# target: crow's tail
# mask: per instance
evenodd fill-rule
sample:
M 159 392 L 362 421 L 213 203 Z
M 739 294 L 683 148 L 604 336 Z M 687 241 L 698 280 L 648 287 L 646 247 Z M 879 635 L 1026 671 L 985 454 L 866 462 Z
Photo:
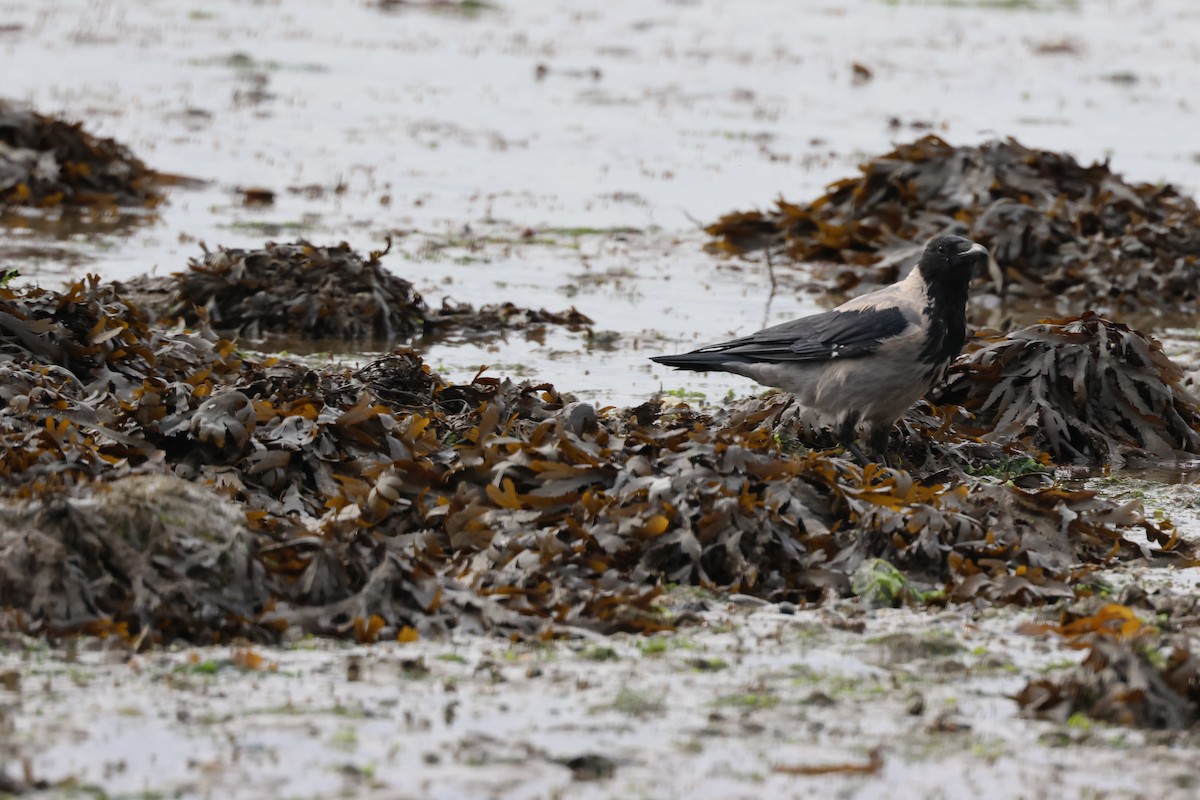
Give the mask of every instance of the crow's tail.
M 713 353 L 697 352 L 683 354 L 651 357 L 650 360 L 660 364 L 682 370 L 699 371 L 726 371 L 731 360 L 728 354 L 717 352 Z

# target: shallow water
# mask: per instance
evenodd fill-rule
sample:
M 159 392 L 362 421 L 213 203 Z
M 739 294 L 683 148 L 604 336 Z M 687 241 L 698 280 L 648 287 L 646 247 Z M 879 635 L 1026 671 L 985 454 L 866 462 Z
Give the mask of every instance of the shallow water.
M 702 252 L 698 225 L 727 211 L 815 197 L 828 181 L 851 174 L 858 161 L 931 130 L 959 144 L 1009 134 L 1029 145 L 1069 151 L 1082 160 L 1107 158 L 1130 180 L 1170 181 L 1193 193 L 1200 184 L 1200 148 L 1193 137 L 1194 87 L 1200 83 L 1200 8 L 1187 0 L 1010 4 L 870 2 L 768 3 L 513 2 L 465 14 L 362 2 L 105 2 L 0 1 L 0 43 L 5 97 L 86 121 L 90 129 L 125 142 L 154 168 L 208 181 L 203 189 L 173 189 L 158 221 L 109 233 L 14 231 L 0 243 L 0 259 L 37 281 L 55 283 L 90 270 L 112 279 L 181 269 L 200 245 L 254 247 L 269 239 L 347 240 L 362 253 L 398 237 L 385 265 L 415 282 L 429 300 L 497 301 L 558 309 L 574 304 L 607 333 L 598 341 L 552 331 L 540 342 L 515 335 L 489 345 L 431 346 L 427 358 L 451 379 L 468 380 L 485 363 L 493 374 L 545 380 L 601 403 L 634 404 L 662 388 L 712 400 L 759 391 L 754 383 L 730 376 L 679 375 L 649 364 L 644 357 L 742 333 L 816 308 L 801 271 L 781 268 L 774 298 L 764 264 L 720 260 Z M 278 193 L 272 207 L 243 207 L 237 187 L 266 187 Z M 853 83 L 855 62 L 872 71 L 871 81 Z

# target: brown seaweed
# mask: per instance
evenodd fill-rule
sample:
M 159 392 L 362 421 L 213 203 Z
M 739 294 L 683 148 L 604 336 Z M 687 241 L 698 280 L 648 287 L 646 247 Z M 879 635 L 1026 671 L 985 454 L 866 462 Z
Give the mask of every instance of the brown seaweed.
M 554 324 L 581 331 L 593 322 L 574 308 L 562 313 L 520 308 L 510 303 L 492 304 L 476 308 L 468 304 L 445 301 L 440 309 L 430 308 L 410 282 L 386 270 L 380 261 L 390 248 L 362 257 L 345 243 L 334 246 L 318 246 L 302 241 L 288 244 L 267 243 L 261 250 L 221 249 L 190 261 L 187 270 L 167 277 L 139 277 L 120 284 L 121 291 L 133 296 L 166 323 L 179 318 L 192 327 L 204 322 L 225 336 L 257 339 L 273 334 L 345 341 L 373 340 L 385 343 L 408 341 L 427 335 L 493 335 L 499 330 Z
M 1044 628 L 1067 638 L 1069 645 L 1089 650 L 1083 661 L 1058 678 L 1040 678 L 1028 682 L 1015 698 L 1027 715 L 1064 723 L 1077 713 L 1112 724 L 1164 730 L 1187 730 L 1200 720 L 1200 664 L 1182 637 L 1161 641 L 1156 628 L 1139 620 L 1130 608 L 1110 602 L 1088 613 L 1065 610 L 1060 625 Z
M 208 641 L 239 635 L 270 641 L 291 629 L 371 641 L 457 627 L 530 636 L 560 634 L 576 629 L 652 631 L 673 625 L 656 600 L 668 583 L 686 583 L 806 604 L 865 590 L 849 578 L 880 559 L 900 570 L 910 588 L 893 602 L 1043 603 L 1073 596 L 1079 570 L 1117 558 L 1149 558 L 1179 548 L 1172 529 L 1148 521 L 1136 504 L 1121 505 L 1044 480 L 1028 486 L 967 476 L 938 451 L 959 451 L 951 431 L 945 447 L 929 445 L 919 472 L 857 465 L 833 451 L 803 450 L 787 437 L 800 434 L 794 408 L 781 397 L 747 400 L 710 413 L 654 402 L 635 408 L 598 410 L 549 386 L 479 377 L 467 385 L 446 384 L 409 351 L 399 351 L 358 371 L 333 366 L 315 370 L 287 360 L 245 361 L 201 320 L 195 330 L 158 327 L 112 287 L 93 280 L 60 292 L 0 287 L 0 448 L 0 494 L 9 500 L 0 534 L 0 603 L 27 633 L 113 632 L 139 638 Z M 1133 531 L 1151 541 L 1151 548 L 1133 544 Z
M 853 290 L 857 283 L 891 283 L 930 237 L 947 231 L 961 233 L 987 246 L 1001 271 L 989 280 L 990 290 L 1017 296 L 1057 298 L 1065 309 L 1141 310 L 1148 307 L 1195 311 L 1200 305 L 1200 210 L 1192 199 L 1171 186 L 1126 182 L 1104 163 L 1082 166 L 1070 155 L 1026 147 L 1012 138 L 957 148 L 931 134 L 860 166 L 861 175 L 832 183 L 825 194 L 810 202 L 797 204 L 779 200 L 774 210 L 730 213 L 708 227 L 715 250 L 734 254 L 768 246 L 799 260 L 849 265 L 834 281 L 841 290 Z
M 111 139 L 97 137 L 85 131 L 81 123 L 56 119 L 0 101 L 0 210 L 7 206 L 108 208 L 113 207 L 152 207 L 162 198 L 156 188 L 158 176 L 124 146 Z
M 1133 459 L 1143 461 L 1193 457 L 1200 453 L 1200 409 L 1195 398 L 1183 387 L 1183 371 L 1166 357 L 1159 342 L 1125 326 L 1089 312 L 1077 318 L 1045 321 L 1001 335 L 991 332 L 977 335 L 967 354 L 952 367 L 948 384 L 940 390 L 939 401 L 961 404 L 973 419 L 959 421 L 958 429 L 977 433 L 994 442 L 1018 442 L 1027 449 L 1048 452 L 1057 462 L 1090 461 L 1121 465 Z

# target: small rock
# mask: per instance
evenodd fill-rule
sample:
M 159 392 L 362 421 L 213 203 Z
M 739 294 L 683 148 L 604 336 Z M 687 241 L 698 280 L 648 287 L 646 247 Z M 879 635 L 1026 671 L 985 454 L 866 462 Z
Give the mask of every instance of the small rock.
M 591 404 L 583 402 L 575 402 L 567 405 L 563 408 L 562 417 L 564 429 L 578 436 L 583 434 L 595 427 L 597 419 L 597 415 L 595 409 Z
M 571 770 L 573 779 L 581 781 L 592 781 L 612 778 L 615 773 L 616 763 L 605 755 L 589 753 L 559 762 Z

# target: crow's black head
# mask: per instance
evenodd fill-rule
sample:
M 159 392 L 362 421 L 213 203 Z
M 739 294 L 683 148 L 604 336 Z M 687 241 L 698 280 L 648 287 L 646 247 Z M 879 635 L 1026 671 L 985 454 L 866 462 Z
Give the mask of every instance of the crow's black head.
M 954 235 L 941 235 L 930 240 L 925 249 L 918 267 L 931 291 L 939 284 L 959 285 L 965 287 L 976 270 L 986 263 L 988 252 L 986 248 L 963 237 Z

